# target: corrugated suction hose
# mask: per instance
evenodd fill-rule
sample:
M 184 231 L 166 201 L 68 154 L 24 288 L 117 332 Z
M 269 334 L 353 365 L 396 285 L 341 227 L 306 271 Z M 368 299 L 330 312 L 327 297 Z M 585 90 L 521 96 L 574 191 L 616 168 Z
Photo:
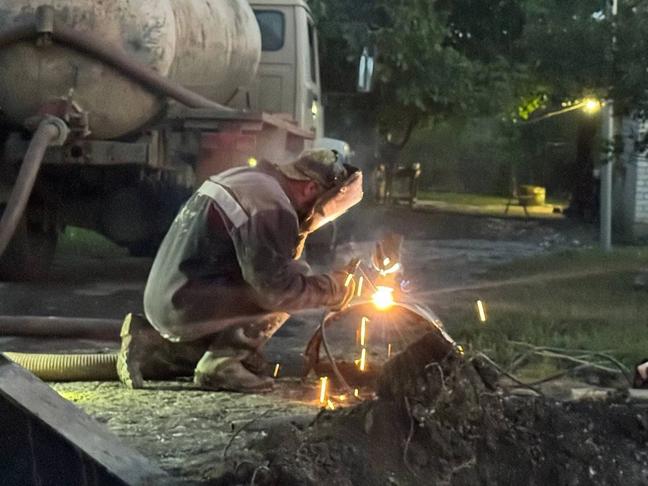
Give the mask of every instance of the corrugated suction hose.
M 7 358 L 25 368 L 44 381 L 113 381 L 118 379 L 116 368 L 117 353 L 97 354 L 41 354 L 6 352 L 4 354 Z

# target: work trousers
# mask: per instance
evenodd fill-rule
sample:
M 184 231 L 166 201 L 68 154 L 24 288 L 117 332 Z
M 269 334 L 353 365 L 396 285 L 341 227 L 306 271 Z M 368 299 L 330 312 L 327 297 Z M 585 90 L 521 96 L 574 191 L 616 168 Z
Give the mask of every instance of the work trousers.
M 172 342 L 163 338 L 155 331 L 157 344 L 153 344 L 155 349 L 147 358 L 142 370 L 145 378 L 164 378 L 178 376 L 191 376 L 202 357 L 208 354 L 218 358 L 230 358 L 253 364 L 256 372 L 261 366 L 260 350 L 271 337 L 286 321 L 290 315 L 286 313 L 278 312 L 258 316 L 245 323 L 232 325 L 212 335 L 193 341 Z

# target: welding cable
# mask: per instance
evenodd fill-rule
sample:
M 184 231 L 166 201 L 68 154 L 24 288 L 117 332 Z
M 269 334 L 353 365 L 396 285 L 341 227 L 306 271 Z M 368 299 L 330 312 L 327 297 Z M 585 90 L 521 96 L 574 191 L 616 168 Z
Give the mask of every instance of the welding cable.
M 97 354 L 50 354 L 5 352 L 3 356 L 26 369 L 42 380 L 58 382 L 65 381 L 116 381 L 118 377 L 116 368 L 117 358 L 117 353 Z
M 358 268 L 364 277 L 367 282 L 371 285 L 374 291 L 378 290 L 376 286 L 366 272 L 362 267 L 362 262 L 361 262 L 358 267 Z
M 0 257 L 4 252 L 12 239 L 22 218 L 30 197 L 47 148 L 52 145 L 62 145 L 69 133 L 69 129 L 63 120 L 50 116 L 46 116 L 40 122 L 30 142 L 9 199 L 0 219 Z
M 337 366 L 336 362 L 329 349 L 326 337 L 325 329 L 329 321 L 329 318 L 334 314 L 330 314 L 325 317 L 319 328 L 325 353 L 338 380 L 347 391 L 354 399 L 358 401 L 362 401 L 360 398 L 355 396 L 353 388 L 349 385 Z
M 230 108 L 222 105 L 167 79 L 146 66 L 130 58 L 128 54 L 113 46 L 107 45 L 104 41 L 89 33 L 81 32 L 62 25 L 54 25 L 53 20 L 48 23 L 46 28 L 40 27 L 43 22 L 42 17 L 47 17 L 52 7 L 39 7 L 36 14 L 38 19 L 34 22 L 12 28 L 0 33 L 0 48 L 24 41 L 28 41 L 41 36 L 45 36 L 50 40 L 84 54 L 113 68 L 150 91 L 173 99 L 191 108 L 207 108 L 222 111 L 234 111 Z

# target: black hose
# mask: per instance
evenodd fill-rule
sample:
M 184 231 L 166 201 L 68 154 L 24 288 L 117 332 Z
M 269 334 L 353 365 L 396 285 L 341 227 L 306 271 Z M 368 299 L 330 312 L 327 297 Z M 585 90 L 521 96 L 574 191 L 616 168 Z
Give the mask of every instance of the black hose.
M 54 117 L 45 117 L 40 123 L 30 143 L 24 158 L 15 184 L 4 211 L 0 220 L 0 256 L 3 254 L 12 238 L 23 215 L 28 202 L 46 150 L 50 145 L 67 137 L 67 127 L 63 121 Z
M 119 336 L 121 324 L 121 320 L 94 318 L 85 318 L 42 316 L 0 316 L 0 336 L 35 337 L 46 337 L 90 339 L 119 341 Z

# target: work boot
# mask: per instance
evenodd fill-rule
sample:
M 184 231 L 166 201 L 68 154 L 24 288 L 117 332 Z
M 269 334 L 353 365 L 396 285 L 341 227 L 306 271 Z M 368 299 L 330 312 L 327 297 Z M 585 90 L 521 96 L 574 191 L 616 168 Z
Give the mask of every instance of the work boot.
M 267 372 L 270 368 L 268 363 L 263 355 L 260 351 L 257 351 L 252 353 L 247 357 L 241 361 L 243 365 L 247 370 L 256 375 L 261 375 Z
M 202 389 L 215 390 L 221 390 L 248 393 L 259 393 L 271 391 L 273 387 L 273 378 L 258 376 L 250 371 L 244 366 L 240 357 L 220 357 L 208 350 L 198 363 L 194 372 L 194 383 Z
M 143 316 L 128 314 L 125 319 L 120 333 L 121 341 L 121 347 L 117 361 L 117 371 L 120 381 L 128 388 L 142 388 L 144 378 L 151 379 L 170 379 L 182 376 L 191 376 L 196 365 L 207 348 L 208 343 L 201 340 L 189 342 L 171 342 L 161 336 Z
M 121 342 L 121 346 L 117 360 L 117 371 L 119 379 L 127 388 L 136 389 L 143 388 L 143 378 L 141 370 L 142 363 L 152 346 L 151 342 L 154 338 L 151 331 L 154 331 L 149 324 L 143 317 L 129 313 L 125 318 L 120 332 Z

